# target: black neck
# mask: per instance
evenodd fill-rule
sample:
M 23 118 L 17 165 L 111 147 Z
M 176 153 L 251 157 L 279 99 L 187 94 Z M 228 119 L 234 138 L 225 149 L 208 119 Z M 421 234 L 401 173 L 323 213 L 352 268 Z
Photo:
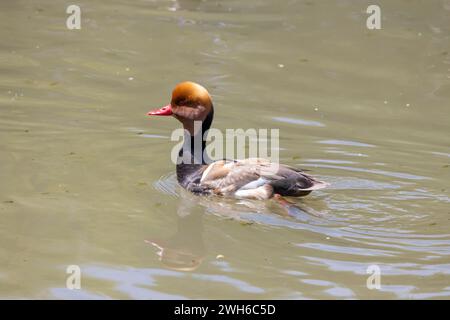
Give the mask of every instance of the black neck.
M 176 168 L 177 174 L 177 178 L 180 184 L 185 187 L 190 182 L 196 182 L 193 180 L 198 180 L 201 175 L 198 177 L 196 174 L 207 162 L 204 156 L 204 151 L 206 146 L 206 142 L 204 139 L 204 135 L 210 128 L 213 120 L 214 112 L 213 107 L 203 122 L 201 130 L 192 135 L 185 129 L 185 135 L 183 147 L 179 150 L 178 162 Z M 197 145 L 202 147 L 196 149 Z

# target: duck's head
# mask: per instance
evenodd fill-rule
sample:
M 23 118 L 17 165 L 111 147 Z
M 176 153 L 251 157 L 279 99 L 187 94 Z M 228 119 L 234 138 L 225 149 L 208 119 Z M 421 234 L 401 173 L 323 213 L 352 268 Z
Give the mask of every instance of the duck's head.
M 194 121 L 201 121 L 205 130 L 205 124 L 208 129 L 211 124 L 213 113 L 213 106 L 211 97 L 207 90 L 202 86 L 193 82 L 188 81 L 177 84 L 172 93 L 172 98 L 170 104 L 158 109 L 148 112 L 148 116 L 173 116 L 182 123 L 184 128 L 192 135 L 194 135 Z

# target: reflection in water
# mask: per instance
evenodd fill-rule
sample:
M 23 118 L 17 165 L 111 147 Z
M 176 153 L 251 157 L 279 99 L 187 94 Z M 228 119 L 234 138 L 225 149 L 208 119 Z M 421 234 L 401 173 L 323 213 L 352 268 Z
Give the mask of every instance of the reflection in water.
M 295 203 L 282 198 L 277 200 L 261 201 L 229 199 L 211 196 L 207 197 L 196 196 L 178 187 L 179 193 L 177 215 L 177 231 L 167 239 L 148 239 L 144 241 L 155 247 L 160 261 L 167 268 L 180 271 L 194 271 L 199 267 L 205 257 L 206 251 L 203 235 L 203 216 L 205 212 L 225 218 L 230 218 L 243 223 L 254 223 L 271 224 L 270 220 L 275 219 L 281 221 L 286 220 L 287 223 L 295 223 L 295 221 L 304 223 L 323 224 L 327 222 L 323 219 L 326 215 L 326 211 L 320 212 L 312 208 Z M 174 195 L 176 186 L 174 175 L 169 175 L 158 180 L 154 186 L 159 190 Z M 199 212 L 198 207 L 204 209 Z
M 193 209 L 197 202 L 191 197 L 182 197 L 179 206 L 177 213 L 177 232 L 167 239 L 156 240 L 156 239 L 147 240 L 145 241 L 158 249 L 157 254 L 161 262 L 168 268 L 180 271 L 192 271 L 198 268 L 202 261 L 205 254 L 205 246 L 203 238 L 203 232 L 202 213 L 194 212 Z

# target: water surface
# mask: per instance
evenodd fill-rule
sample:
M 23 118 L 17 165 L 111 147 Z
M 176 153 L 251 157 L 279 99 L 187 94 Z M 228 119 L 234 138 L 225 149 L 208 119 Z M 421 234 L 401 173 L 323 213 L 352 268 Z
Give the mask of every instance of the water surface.
M 124 1 L 77 1 L 82 10 L 82 30 L 66 30 L 66 1 L 0 1 L 0 218 L 0 298 L 134 298 L 242 298 L 259 299 L 387 298 L 450 298 L 450 172 L 450 44 L 450 1 L 378 1 L 382 9 L 382 29 L 371 31 L 365 28 L 367 1 Z M 167 104 L 173 85 L 187 79 L 201 83 L 211 91 L 217 112 L 214 127 L 223 130 L 230 128 L 280 128 L 280 161 L 302 167 L 333 185 L 296 202 L 302 211 L 296 219 L 282 217 L 273 203 L 195 198 L 178 188 L 170 158 L 172 130 L 179 125 L 171 119 L 149 119 L 144 115 L 149 108 Z M 67 265 L 80 265 L 82 272 L 82 290 L 66 290 Z M 376 264 L 381 270 L 381 290 L 368 290 L 366 268 Z

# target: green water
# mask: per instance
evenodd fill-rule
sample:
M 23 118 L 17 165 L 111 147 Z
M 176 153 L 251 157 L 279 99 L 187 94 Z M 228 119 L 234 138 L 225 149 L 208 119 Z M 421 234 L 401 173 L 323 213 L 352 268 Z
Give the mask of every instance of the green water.
M 268 298 L 387 298 L 450 298 L 450 173 L 450 1 L 377 1 L 382 10 L 382 30 L 366 29 L 366 8 L 372 1 L 124 1 L 76 1 L 82 11 L 81 31 L 66 29 L 66 1 L 0 1 L 0 298 L 135 298 Z M 174 166 L 170 160 L 172 130 L 179 126 L 173 119 L 150 119 L 144 115 L 149 109 L 167 104 L 174 84 L 189 79 L 203 84 L 213 95 L 216 112 L 213 126 L 219 129 L 236 128 L 279 128 L 281 162 L 310 169 L 313 174 L 333 185 L 296 202 L 306 212 L 319 212 L 325 216 L 318 219 L 306 213 L 297 219 L 282 218 L 272 203 L 215 199 L 199 199 L 180 190 L 174 177 Z M 81 290 L 66 289 L 66 267 L 78 264 L 82 273 Z M 381 271 L 381 290 L 367 289 L 367 267 L 377 265 Z

